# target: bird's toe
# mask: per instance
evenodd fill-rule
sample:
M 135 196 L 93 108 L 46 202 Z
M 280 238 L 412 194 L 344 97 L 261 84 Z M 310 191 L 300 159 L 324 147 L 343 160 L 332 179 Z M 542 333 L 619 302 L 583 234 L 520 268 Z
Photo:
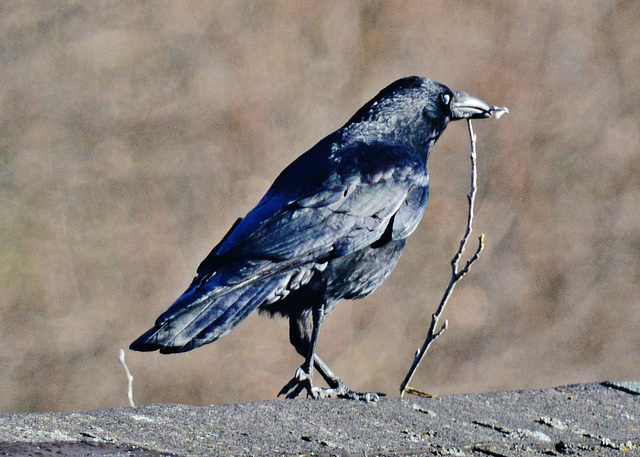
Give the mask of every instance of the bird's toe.
M 278 396 L 285 395 L 285 398 L 291 399 L 295 398 L 304 390 L 306 390 L 309 397 L 314 398 L 319 398 L 318 388 L 314 387 L 312 383 L 312 375 L 304 370 L 302 367 L 299 367 L 294 376 L 279 392 Z
M 317 388 L 320 392 L 317 398 L 340 398 L 354 400 L 359 400 L 367 402 L 375 402 L 379 401 L 380 397 L 385 395 L 384 393 L 368 392 L 361 392 L 355 391 L 349 388 L 342 382 L 338 386 L 327 388 Z

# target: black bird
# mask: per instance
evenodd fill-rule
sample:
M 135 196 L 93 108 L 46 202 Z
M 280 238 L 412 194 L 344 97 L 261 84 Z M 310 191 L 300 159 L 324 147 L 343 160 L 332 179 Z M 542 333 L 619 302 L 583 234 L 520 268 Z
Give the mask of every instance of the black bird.
M 406 77 L 392 83 L 354 114 L 344 126 L 326 137 L 284 169 L 255 208 L 238 220 L 198 267 L 196 277 L 186 291 L 156 321 L 154 326 L 130 345 L 135 351 L 185 352 L 214 341 L 228 332 L 255 309 L 289 318 L 291 343 L 306 360 L 279 393 L 293 399 L 305 389 L 310 398 L 335 397 L 376 400 L 378 394 L 353 392 L 329 368 L 315 352 L 320 326 L 324 318 L 341 299 L 357 299 L 367 296 L 381 284 L 398 262 L 407 238 L 416 228 L 423 215 L 429 194 L 429 178 L 426 165 L 430 150 L 451 120 L 491 117 L 492 109 L 482 100 L 422 77 Z M 312 382 L 314 366 L 330 387 L 318 388 Z

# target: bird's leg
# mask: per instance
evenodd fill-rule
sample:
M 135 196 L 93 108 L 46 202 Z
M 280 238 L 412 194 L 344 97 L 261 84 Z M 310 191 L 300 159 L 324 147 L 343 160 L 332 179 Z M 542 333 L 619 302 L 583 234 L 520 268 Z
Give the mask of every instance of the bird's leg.
M 341 378 L 333 372 L 327 364 L 320 358 L 318 354 L 314 354 L 314 367 L 327 383 L 331 388 L 336 388 L 343 384 L 344 384 Z
M 356 392 L 350 389 L 346 385 L 315 352 L 315 347 L 318 337 L 317 332 L 314 338 L 315 318 L 308 310 L 290 316 L 290 340 L 298 352 L 305 357 L 305 362 L 298 370 L 295 377 L 282 389 L 279 395 L 287 394 L 287 398 L 294 398 L 305 388 L 313 392 L 308 395 L 313 398 L 332 398 L 336 397 L 369 401 L 377 401 L 382 394 L 371 392 Z M 314 387 L 311 383 L 308 375 L 314 367 L 327 383 L 329 388 Z M 323 321 L 324 314 L 322 314 L 317 326 L 319 332 L 319 324 Z M 311 366 L 310 360 L 313 360 L 313 366 Z M 306 372 L 305 367 L 309 368 Z
M 315 356 L 315 350 L 318 338 L 320 325 L 324 317 L 324 304 L 313 305 L 312 312 L 312 331 L 304 363 L 298 368 L 295 375 L 281 390 L 278 395 L 286 394 L 286 398 L 295 398 L 300 394 L 303 389 L 306 389 L 309 397 L 314 398 L 318 398 L 322 395 L 319 394 L 320 389 L 313 386 L 312 380 L 313 376 L 313 371 Z
M 384 396 L 384 393 L 368 392 L 360 392 L 354 391 L 348 387 L 340 377 L 336 375 L 320 357 L 315 353 L 314 360 L 315 367 L 330 387 L 326 389 L 321 389 L 321 398 L 332 398 L 336 397 L 348 399 L 361 400 L 368 402 L 374 402 L 378 401 L 380 396 Z

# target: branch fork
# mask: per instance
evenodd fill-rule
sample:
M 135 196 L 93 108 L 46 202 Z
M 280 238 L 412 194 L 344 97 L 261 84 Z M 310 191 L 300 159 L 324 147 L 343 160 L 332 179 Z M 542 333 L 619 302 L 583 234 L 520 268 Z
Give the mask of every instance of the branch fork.
M 457 283 L 469 270 L 472 265 L 478 258 L 484 247 L 485 237 L 484 231 L 478 238 L 478 244 L 474 253 L 461 268 L 459 264 L 472 232 L 475 199 L 477 188 L 476 143 L 476 136 L 473 130 L 471 120 L 467 120 L 471 146 L 471 185 L 468 197 L 468 207 L 467 224 L 465 232 L 458 249 L 451 261 L 451 278 L 438 307 L 432 317 L 426 338 L 421 348 L 416 351 L 413 362 L 400 387 L 400 396 L 403 397 L 405 393 L 428 397 L 432 396 L 413 388 L 409 387 L 409 383 L 432 343 L 448 328 L 447 320 L 436 330 L 447 303 Z M 500 110 L 506 110 L 506 108 L 495 108 L 496 113 Z

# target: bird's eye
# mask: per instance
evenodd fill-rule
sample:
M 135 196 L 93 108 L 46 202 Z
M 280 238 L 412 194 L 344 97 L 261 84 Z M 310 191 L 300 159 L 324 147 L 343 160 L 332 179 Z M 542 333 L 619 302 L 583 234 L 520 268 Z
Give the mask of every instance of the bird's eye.
M 451 98 L 450 94 L 444 93 L 446 94 L 442 94 L 442 100 L 447 106 L 450 102 Z

